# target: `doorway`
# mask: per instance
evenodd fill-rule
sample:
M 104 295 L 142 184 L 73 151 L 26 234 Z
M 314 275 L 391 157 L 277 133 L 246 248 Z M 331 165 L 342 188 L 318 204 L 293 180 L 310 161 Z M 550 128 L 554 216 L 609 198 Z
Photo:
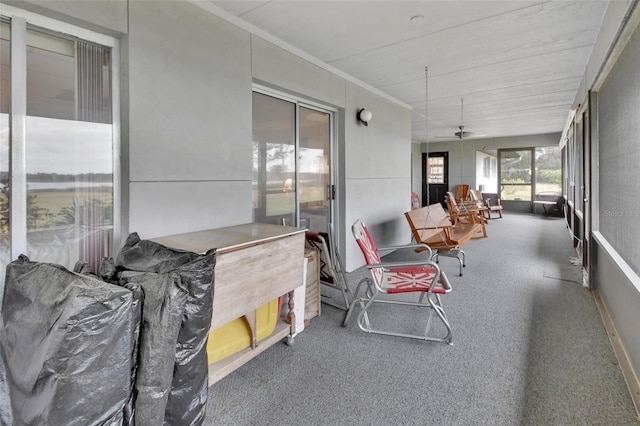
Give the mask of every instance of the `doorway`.
M 501 203 L 507 210 L 519 212 L 532 212 L 533 186 L 533 148 L 519 148 L 517 149 L 498 149 L 498 155 L 499 187 Z
M 424 200 L 428 200 L 429 205 L 434 204 L 439 202 L 444 206 L 446 194 L 448 190 L 448 152 L 436 152 L 432 153 L 423 153 L 422 158 L 422 178 L 423 190 L 422 199 L 424 205 Z
M 253 177 L 252 181 L 253 205 L 253 221 L 257 223 L 282 224 L 304 228 L 314 232 L 325 232 L 332 219 L 332 204 L 334 199 L 331 148 L 333 141 L 333 112 L 292 99 L 279 97 L 269 93 L 253 91 Z

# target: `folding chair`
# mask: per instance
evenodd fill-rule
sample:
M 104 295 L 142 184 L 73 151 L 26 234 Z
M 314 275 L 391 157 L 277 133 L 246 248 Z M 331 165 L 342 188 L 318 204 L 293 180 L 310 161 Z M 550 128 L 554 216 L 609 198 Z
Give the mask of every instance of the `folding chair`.
M 426 260 L 382 263 L 378 250 L 372 237 L 365 225 L 358 219 L 352 226 L 353 234 L 358 245 L 361 249 L 371 276 L 363 279 L 358 283 L 351 305 L 344 319 L 343 326 L 347 324 L 357 304 L 362 308 L 357 320 L 359 328 L 365 332 L 453 344 L 451 329 L 441 302 L 441 295 L 451 292 L 451 286 L 445 274 L 441 272 L 437 264 L 429 260 L 431 256 L 431 249 L 425 244 L 387 247 L 380 250 L 420 247 L 429 252 Z M 372 327 L 368 310 L 374 303 L 389 304 L 429 308 L 429 313 L 423 335 L 378 329 Z M 434 336 L 429 333 L 434 313 L 444 326 L 446 331 L 443 336 Z M 406 297 L 400 297 L 405 293 L 419 293 L 420 297 L 417 302 L 406 301 Z M 361 284 L 366 284 L 366 290 L 364 296 L 358 297 Z M 378 297 L 382 295 L 387 295 L 384 299 Z
M 350 292 L 347 281 L 343 265 L 335 244 L 333 229 L 331 222 L 328 226 L 328 232 L 312 233 L 314 232 L 306 232 L 306 240 L 307 246 L 318 250 L 320 263 L 320 283 L 328 287 L 336 289 L 342 293 L 343 304 L 332 300 L 330 295 L 322 294 L 321 301 L 326 304 L 330 305 L 343 310 L 348 310 L 350 305 L 347 293 Z

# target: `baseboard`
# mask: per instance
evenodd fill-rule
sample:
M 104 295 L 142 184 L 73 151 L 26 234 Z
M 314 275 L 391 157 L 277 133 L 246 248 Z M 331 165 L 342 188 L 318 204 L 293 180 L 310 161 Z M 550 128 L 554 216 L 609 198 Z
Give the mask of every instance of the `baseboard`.
M 638 420 L 640 420 L 640 381 L 630 362 L 624 346 L 618 336 L 617 331 L 609 313 L 606 305 L 599 291 L 595 290 L 592 293 L 604 324 L 605 329 L 607 333 L 615 355 L 621 368 L 622 372 L 633 402 Z

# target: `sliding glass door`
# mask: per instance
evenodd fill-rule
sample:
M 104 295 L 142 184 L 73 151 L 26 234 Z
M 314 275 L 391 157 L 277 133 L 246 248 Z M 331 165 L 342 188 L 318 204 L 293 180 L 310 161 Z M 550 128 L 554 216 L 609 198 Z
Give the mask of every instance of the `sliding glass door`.
M 295 224 L 296 204 L 296 190 L 297 185 L 295 171 L 296 164 L 295 151 L 296 134 L 295 127 L 295 104 L 258 93 L 253 93 L 253 100 L 253 202 L 253 221 L 259 223 L 281 224 L 283 220 L 288 224 Z
M 298 165 L 299 187 L 299 208 L 300 226 L 316 232 L 327 230 L 327 226 L 331 219 L 331 210 L 332 189 L 330 169 L 331 121 L 331 113 L 300 106 L 299 111 L 299 161 Z
M 7 263 L 22 253 L 37 261 L 50 262 L 73 268 L 77 261 L 87 262 L 96 270 L 103 256 L 111 256 L 117 219 L 114 207 L 116 203 L 117 153 L 118 139 L 114 110 L 113 48 L 71 36 L 72 30 L 64 34 L 31 24 L 31 19 L 18 16 L 4 17 L 1 27 L 0 162 L 0 255 L 3 276 Z
M 333 199 L 331 166 L 331 150 L 333 126 L 333 114 L 329 111 L 299 102 L 293 99 L 286 99 L 255 91 L 253 96 L 253 220 L 258 223 L 285 224 L 291 226 L 298 226 L 315 231 L 325 231 L 332 216 L 331 203 Z

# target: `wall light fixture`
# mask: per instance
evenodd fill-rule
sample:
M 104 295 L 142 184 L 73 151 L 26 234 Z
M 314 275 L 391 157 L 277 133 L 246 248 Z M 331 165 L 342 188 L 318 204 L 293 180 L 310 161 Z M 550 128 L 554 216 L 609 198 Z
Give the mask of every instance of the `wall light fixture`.
M 362 108 L 358 110 L 357 115 L 357 120 L 363 124 L 363 125 L 368 126 L 368 122 L 372 119 L 372 112 L 364 108 Z

